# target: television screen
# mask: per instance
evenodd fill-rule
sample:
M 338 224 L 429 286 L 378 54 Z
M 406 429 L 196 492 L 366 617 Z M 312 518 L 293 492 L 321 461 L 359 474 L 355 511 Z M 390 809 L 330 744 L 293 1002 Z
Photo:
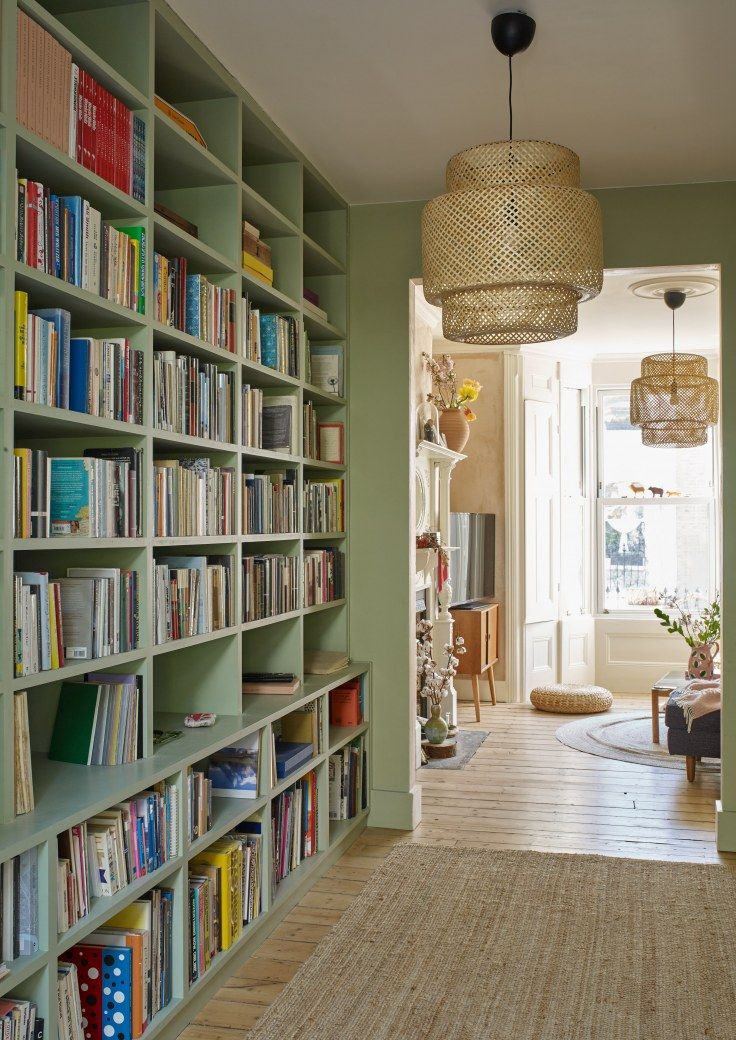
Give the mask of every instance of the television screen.
M 458 606 L 478 600 L 492 598 L 495 593 L 495 514 L 461 513 L 451 513 L 450 520 L 451 544 L 449 574 L 452 590 L 451 606 Z

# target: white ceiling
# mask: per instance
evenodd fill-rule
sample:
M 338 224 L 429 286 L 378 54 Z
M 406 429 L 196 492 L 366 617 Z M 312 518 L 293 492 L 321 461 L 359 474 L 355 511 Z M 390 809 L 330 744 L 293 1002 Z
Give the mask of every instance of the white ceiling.
M 574 335 L 551 344 L 542 344 L 535 348 L 552 354 L 589 360 L 634 357 L 671 350 L 671 315 L 663 301 L 642 298 L 633 294 L 629 286 L 645 279 L 668 278 L 670 288 L 677 288 L 680 281 L 689 275 L 721 281 L 718 267 L 696 267 L 628 269 L 605 270 L 601 295 L 578 307 L 578 330 Z M 706 295 L 687 299 L 676 318 L 676 346 L 678 351 L 717 354 L 720 348 L 720 285 Z M 435 327 L 438 340 L 435 345 L 435 351 L 445 350 L 457 353 L 487 353 L 495 348 L 454 344 L 441 339 L 441 310 L 427 304 L 422 298 L 422 314 Z
M 443 191 L 444 165 L 451 154 L 469 145 L 507 137 L 506 64 L 490 42 L 490 16 L 515 5 L 499 0 L 169 0 L 175 9 L 292 139 L 352 203 L 426 198 Z M 515 60 L 515 136 L 548 139 L 570 146 L 581 155 L 584 185 L 596 187 L 726 180 L 736 177 L 736 61 L 732 58 L 736 30 L 736 1 L 722 0 L 525 0 L 522 7 L 538 21 L 533 47 Z

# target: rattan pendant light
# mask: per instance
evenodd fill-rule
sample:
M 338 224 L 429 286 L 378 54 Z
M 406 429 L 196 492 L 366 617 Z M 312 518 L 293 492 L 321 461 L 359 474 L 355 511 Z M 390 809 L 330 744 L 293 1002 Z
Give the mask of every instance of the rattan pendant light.
M 442 307 L 444 338 L 463 343 L 509 346 L 560 339 L 577 331 L 577 305 L 601 292 L 603 269 L 601 217 L 597 199 L 580 189 L 580 158 L 567 147 L 543 141 L 513 140 L 512 83 L 512 57 L 530 46 L 536 28 L 533 18 L 518 12 L 507 12 L 492 19 L 492 38 L 497 49 L 509 59 L 509 140 L 478 145 L 451 157 L 446 170 L 447 193 L 429 202 L 422 213 L 423 289 L 427 301 Z
M 718 423 L 719 405 L 719 389 L 717 380 L 709 377 L 706 358 L 699 355 L 675 352 L 675 312 L 685 303 L 685 293 L 678 290 L 667 290 L 663 299 L 672 312 L 672 352 L 647 356 L 642 360 L 641 376 L 632 382 L 630 398 L 630 420 L 642 429 L 642 443 L 647 446 L 688 447 L 703 445 L 707 442 L 707 428 Z

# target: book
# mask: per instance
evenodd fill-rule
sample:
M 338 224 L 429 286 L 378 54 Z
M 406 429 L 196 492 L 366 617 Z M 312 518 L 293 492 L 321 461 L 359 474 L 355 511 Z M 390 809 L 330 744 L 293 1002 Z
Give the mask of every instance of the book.
M 222 443 L 234 441 L 233 373 L 222 370 L 215 364 L 172 351 L 154 351 L 153 375 L 154 379 L 154 425 L 159 429 L 217 441 Z
M 0 867 L 0 957 L 7 962 L 23 956 L 31 956 L 40 950 L 39 935 L 38 881 L 39 876 L 38 847 L 34 846 L 5 861 Z
M 161 557 L 156 561 L 154 571 L 154 643 L 159 644 L 223 629 L 232 626 L 232 556 L 197 556 Z
M 193 223 L 175 211 L 158 201 L 154 201 L 154 211 L 169 221 L 195 238 L 198 238 L 198 227 Z
M 262 434 L 261 445 L 264 449 L 293 455 L 297 454 L 297 415 L 298 401 L 295 395 L 264 395 L 262 402 Z
M 246 623 L 294 611 L 299 607 L 299 591 L 298 560 L 296 556 L 273 553 L 274 554 L 247 555 L 242 558 L 242 620 Z
M 345 554 L 335 547 L 316 547 L 306 545 L 303 552 L 303 582 L 304 606 L 307 607 L 337 600 L 345 596 Z
M 15 793 L 14 797 L 15 815 L 22 815 L 31 811 L 35 808 L 32 772 L 29 723 L 28 716 L 27 691 L 16 691 L 13 695 L 14 760 Z
M 343 478 L 331 478 L 311 477 L 304 480 L 303 493 L 303 517 L 304 531 L 312 533 L 336 533 L 344 531 L 345 509 L 345 486 Z
M 241 478 L 242 486 L 241 502 L 242 534 L 285 533 L 297 533 L 299 524 L 299 515 L 297 499 L 297 471 L 292 469 L 244 472 Z
M 328 312 L 317 305 L 315 305 L 307 295 L 305 290 L 303 298 L 303 306 L 305 313 L 309 314 L 320 319 L 325 322 L 329 321 Z
M 215 284 L 202 274 L 193 274 L 188 271 L 188 262 L 185 256 L 170 258 L 154 251 L 153 258 L 153 317 L 162 324 L 176 328 L 212 346 L 231 352 L 236 351 L 235 325 L 236 291 Z
M 255 799 L 258 795 L 258 774 L 260 755 L 259 736 L 256 734 L 243 745 L 227 747 L 211 756 L 207 774 L 211 787 L 213 797 L 221 797 Z
M 54 760 L 86 765 L 114 766 L 134 762 L 142 757 L 142 743 L 141 676 L 113 673 L 90 673 L 84 682 L 64 682 L 61 687 L 48 757 Z
M 154 487 L 153 506 L 155 535 L 161 537 L 185 537 L 193 535 L 228 535 L 234 533 L 234 485 L 235 469 L 213 466 L 207 457 L 177 459 L 154 459 Z
M 242 258 L 242 265 L 245 272 L 271 286 L 274 281 L 274 271 L 272 267 L 257 256 L 243 249 Z
M 206 150 L 207 145 L 195 122 L 157 94 L 154 97 L 154 103 L 157 109 L 178 125 L 183 131 L 191 137 Z
M 274 695 L 293 696 L 299 689 L 302 683 L 296 678 L 288 682 L 263 682 L 251 681 L 242 683 L 242 693 L 246 695 Z
M 362 721 L 361 688 L 361 682 L 359 678 L 347 682 L 338 687 L 332 689 L 329 693 L 329 713 L 330 725 L 340 727 L 352 727 L 360 725 Z
M 307 742 L 293 742 L 277 740 L 275 748 L 276 775 L 279 780 L 283 779 L 305 762 L 313 757 L 314 749 L 312 744 Z
M 330 820 L 352 819 L 365 809 L 367 804 L 367 785 L 366 778 L 367 758 L 365 740 L 363 734 L 328 758 L 328 811 Z
M 344 422 L 317 422 L 318 459 L 322 461 L 339 464 L 343 464 L 345 460 L 344 453 Z
M 338 344 L 328 344 L 310 343 L 309 348 L 310 372 L 310 383 L 324 392 L 340 397 L 343 395 L 343 362 L 344 354 L 343 347 Z
M 330 651 L 304 648 L 304 671 L 309 674 L 326 675 L 333 674 L 342 670 L 348 666 L 350 659 L 348 654 L 340 651 Z

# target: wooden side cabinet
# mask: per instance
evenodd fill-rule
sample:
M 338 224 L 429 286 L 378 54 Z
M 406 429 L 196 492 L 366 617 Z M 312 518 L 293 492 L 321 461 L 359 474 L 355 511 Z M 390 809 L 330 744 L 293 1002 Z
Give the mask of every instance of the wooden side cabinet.
M 460 656 L 458 675 L 471 678 L 475 708 L 476 721 L 480 722 L 480 698 L 479 681 L 481 676 L 485 674 L 488 681 L 492 705 L 496 705 L 494 666 L 498 660 L 498 604 L 485 601 L 481 601 L 470 606 L 451 610 L 454 623 L 453 633 L 455 637 L 460 636 L 464 639 L 467 654 Z

